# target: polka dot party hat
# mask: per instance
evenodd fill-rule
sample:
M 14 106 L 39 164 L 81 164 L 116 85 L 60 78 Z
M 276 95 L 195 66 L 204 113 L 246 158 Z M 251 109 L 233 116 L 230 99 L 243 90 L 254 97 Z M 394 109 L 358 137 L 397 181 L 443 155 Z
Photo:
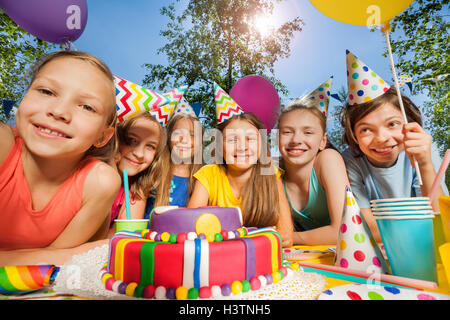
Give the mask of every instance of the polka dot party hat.
M 331 92 L 331 88 L 333 77 L 332 75 L 330 78 L 313 91 L 302 98 L 300 99 L 304 100 L 308 100 L 308 102 L 312 102 L 326 117 L 328 109 L 328 108 Z
M 346 202 L 339 232 L 335 260 L 335 265 L 344 268 L 363 271 L 367 273 L 388 273 L 388 268 L 385 260 L 377 244 L 374 239 L 372 234 L 360 211 L 360 209 L 349 187 L 347 185 L 346 196 Z
M 235 115 L 244 113 L 243 109 L 214 81 L 214 93 L 216 108 L 216 115 L 218 124 L 222 123 L 226 121 Z
M 173 115 L 180 114 L 180 113 L 187 114 L 196 118 L 198 118 L 197 117 L 192 107 L 184 97 L 182 97 L 180 101 L 178 103 L 175 110 Z
M 349 105 L 356 105 L 364 103 L 374 99 L 383 94 L 390 88 L 390 85 L 388 84 L 377 74 L 364 63 L 349 51 L 346 51 L 347 70 L 348 92 L 348 97 Z

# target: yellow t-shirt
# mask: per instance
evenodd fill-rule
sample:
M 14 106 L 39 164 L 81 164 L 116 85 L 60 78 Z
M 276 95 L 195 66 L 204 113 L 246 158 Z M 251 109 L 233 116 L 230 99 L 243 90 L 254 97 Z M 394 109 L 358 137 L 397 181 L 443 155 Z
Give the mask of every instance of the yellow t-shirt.
M 227 176 L 224 170 L 220 168 L 220 166 L 216 164 L 211 164 L 204 166 L 195 173 L 194 176 L 207 190 L 209 196 L 208 205 L 213 206 L 230 207 L 234 207 L 238 206 L 244 214 L 241 206 L 242 202 L 242 198 L 238 199 L 237 200 L 232 190 Z M 281 175 L 282 171 L 275 166 L 277 180 Z

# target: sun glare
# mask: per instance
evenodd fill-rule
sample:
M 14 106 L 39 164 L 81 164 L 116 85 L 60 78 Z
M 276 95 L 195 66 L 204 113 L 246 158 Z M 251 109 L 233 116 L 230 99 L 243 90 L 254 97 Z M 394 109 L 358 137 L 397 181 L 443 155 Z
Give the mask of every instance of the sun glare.
M 273 28 L 273 22 L 271 18 L 269 17 L 262 16 L 258 16 L 253 19 L 253 23 L 252 23 L 254 27 L 263 37 L 268 35 Z

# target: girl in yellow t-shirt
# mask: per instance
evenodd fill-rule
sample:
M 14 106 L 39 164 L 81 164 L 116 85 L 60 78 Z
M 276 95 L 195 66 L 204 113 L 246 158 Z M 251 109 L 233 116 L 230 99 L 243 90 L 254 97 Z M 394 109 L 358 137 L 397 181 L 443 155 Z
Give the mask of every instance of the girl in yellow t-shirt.
M 233 116 L 228 120 L 219 124 L 217 128 L 222 134 L 222 139 L 218 139 L 217 144 L 223 143 L 223 148 L 216 146 L 216 152 L 222 152 L 216 159 L 225 160 L 220 164 L 206 165 L 194 174 L 196 180 L 191 198 L 188 204 L 189 208 L 213 205 L 228 207 L 240 207 L 243 215 L 244 226 L 261 227 L 274 226 L 281 235 L 284 247 L 292 245 L 293 227 L 288 204 L 282 186 L 279 170 L 271 162 L 270 153 L 267 141 L 259 131 L 266 128 L 257 117 L 248 112 Z M 268 156 L 262 157 L 263 152 Z

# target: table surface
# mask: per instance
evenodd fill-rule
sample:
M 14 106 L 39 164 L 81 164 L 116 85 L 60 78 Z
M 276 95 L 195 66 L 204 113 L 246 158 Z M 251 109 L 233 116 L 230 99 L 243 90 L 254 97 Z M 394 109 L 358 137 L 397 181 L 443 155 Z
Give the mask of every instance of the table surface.
M 49 300 L 93 300 L 89 298 L 66 294 L 61 294 L 54 291 L 50 288 L 43 289 L 29 294 L 5 296 L 0 294 L 0 300 L 26 300 L 30 299 Z M 437 264 L 438 278 L 438 290 L 423 290 L 427 291 L 450 295 L 450 287 L 446 277 L 445 271 L 442 264 Z M 327 265 L 333 265 L 334 259 L 334 254 L 332 253 L 314 259 L 304 260 L 309 262 Z M 325 290 L 335 287 L 348 284 L 355 284 L 352 282 L 329 277 L 325 277 L 327 281 L 325 288 Z M 331 245 L 320 245 L 318 246 L 293 246 L 293 248 L 302 249 L 326 251 Z

